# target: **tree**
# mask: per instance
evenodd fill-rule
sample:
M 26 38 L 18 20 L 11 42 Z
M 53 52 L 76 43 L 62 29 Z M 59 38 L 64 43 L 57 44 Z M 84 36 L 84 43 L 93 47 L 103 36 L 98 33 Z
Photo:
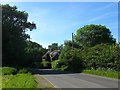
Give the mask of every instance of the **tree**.
M 58 50 L 58 43 L 52 43 L 52 45 L 50 45 L 49 44 L 48 49 L 53 51 L 54 50 Z
M 31 37 L 28 34 L 24 33 L 28 30 L 32 31 L 32 30 L 36 28 L 36 25 L 35 24 L 28 21 L 27 22 L 28 17 L 28 13 L 27 13 L 24 11 L 18 11 L 16 6 L 9 6 L 8 4 L 6 5 L 2 5 L 2 31 L 3 35 L 2 33 L 3 39 L 2 37 L 3 44 L 2 42 L 3 46 L 2 44 L 3 52 L 3 65 L 15 65 L 17 64 L 22 65 L 25 59 L 25 48 L 27 44 L 26 43 L 27 39 Z
M 75 42 L 79 44 L 79 46 L 94 46 L 98 44 L 104 43 L 109 44 L 114 44 L 116 41 L 111 34 L 110 30 L 104 26 L 100 25 L 96 25 L 92 24 L 91 25 L 87 25 L 77 30 L 77 32 L 75 36 L 74 35 Z
M 59 61 L 60 59 L 58 67 L 62 68 L 65 67 L 67 67 L 64 69 L 71 71 L 81 71 L 83 68 L 83 61 L 81 57 L 81 50 L 80 49 L 72 48 L 67 48 L 65 47 L 62 51 L 59 57 Z
M 81 48 L 78 43 L 74 42 L 73 42 L 70 40 L 65 40 L 64 43 L 65 47 L 76 48 Z
M 25 50 L 26 52 L 26 65 L 27 63 L 26 67 L 27 65 L 32 66 L 36 66 L 34 65 L 35 63 L 36 62 L 41 63 L 42 61 L 42 57 L 45 53 L 46 51 L 42 46 L 35 42 L 29 41 L 27 41 L 27 46 Z

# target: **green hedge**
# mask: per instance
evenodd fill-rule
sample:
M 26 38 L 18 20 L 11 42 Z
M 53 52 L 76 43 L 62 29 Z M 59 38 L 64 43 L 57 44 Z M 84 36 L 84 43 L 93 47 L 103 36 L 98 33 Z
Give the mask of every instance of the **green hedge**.
M 61 53 L 59 57 L 59 60 L 58 60 L 54 62 L 53 61 L 53 65 L 52 68 L 55 69 L 57 68 L 60 69 L 63 67 L 65 67 L 65 70 L 76 71 L 82 71 L 83 69 L 102 70 L 107 70 L 120 71 L 120 46 L 119 48 L 118 44 L 108 45 L 110 44 L 99 44 L 93 47 L 89 47 L 82 49 L 82 48 L 80 49 L 76 48 L 72 48 L 65 46 Z M 59 64 L 56 64 L 57 63 Z
M 68 67 L 65 65 L 64 61 L 56 60 L 52 62 L 52 69 L 55 70 L 60 70 L 64 71 L 67 70 Z
M 3 67 L 2 70 L 2 75 L 12 75 L 13 73 L 13 75 L 17 73 L 17 69 L 12 67 Z
M 60 64 L 61 69 L 62 67 L 67 69 L 64 70 L 73 71 L 82 71 L 83 67 L 84 69 L 83 62 L 83 61 L 81 57 L 81 50 L 80 49 L 72 48 L 64 48 L 64 49 L 61 53 L 59 57 L 60 63 L 59 61 Z
M 120 62 L 119 64 L 120 60 L 120 48 L 116 45 L 98 44 L 100 45 L 97 45 L 93 47 L 87 49 L 82 52 L 82 57 L 84 61 L 84 65 L 86 68 L 87 69 L 97 69 L 102 70 L 102 69 L 106 70 L 111 69 L 117 71 L 119 71 L 120 69 Z
M 42 67 L 43 68 L 47 69 L 51 68 L 51 62 L 47 61 L 43 61 L 42 63 L 41 61 Z
M 20 69 L 18 72 L 19 74 L 23 74 L 30 73 L 27 69 L 23 68 L 24 69 Z

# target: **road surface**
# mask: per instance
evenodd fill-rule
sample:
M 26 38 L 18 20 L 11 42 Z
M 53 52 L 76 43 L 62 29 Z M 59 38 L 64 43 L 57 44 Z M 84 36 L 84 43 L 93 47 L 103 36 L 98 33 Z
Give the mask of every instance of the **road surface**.
M 117 79 L 113 79 L 99 76 L 93 75 L 84 74 L 80 73 L 64 72 L 60 71 L 56 71 L 48 69 L 36 69 L 36 71 L 34 70 L 37 74 L 39 74 L 48 80 L 57 88 L 118 88 L 118 81 Z

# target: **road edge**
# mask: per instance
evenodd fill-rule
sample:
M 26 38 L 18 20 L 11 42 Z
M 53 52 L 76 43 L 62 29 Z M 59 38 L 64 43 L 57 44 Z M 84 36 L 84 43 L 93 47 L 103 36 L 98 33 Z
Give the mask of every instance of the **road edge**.
M 55 85 L 51 82 L 45 77 L 43 75 L 39 75 L 42 77 L 47 80 L 50 84 L 52 84 L 54 88 L 59 88 L 59 87 Z

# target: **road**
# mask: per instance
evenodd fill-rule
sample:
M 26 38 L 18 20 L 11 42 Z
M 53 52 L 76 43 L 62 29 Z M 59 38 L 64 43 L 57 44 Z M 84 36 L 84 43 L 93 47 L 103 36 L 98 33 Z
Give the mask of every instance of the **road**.
M 117 79 L 113 79 L 99 76 L 94 75 L 90 75 L 81 73 L 76 73 L 68 72 L 56 71 L 48 69 L 36 69 L 36 71 L 34 70 L 36 73 L 37 74 L 39 74 L 48 80 L 57 88 L 118 88 L 118 81 Z

